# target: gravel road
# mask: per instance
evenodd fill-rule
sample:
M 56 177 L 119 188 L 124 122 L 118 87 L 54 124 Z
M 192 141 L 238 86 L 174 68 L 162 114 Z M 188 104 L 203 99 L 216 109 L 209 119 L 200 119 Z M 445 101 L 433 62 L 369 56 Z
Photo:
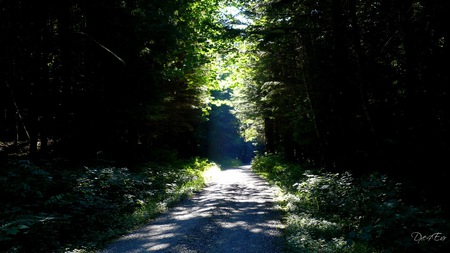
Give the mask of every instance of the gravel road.
M 174 252 L 192 253 L 197 252 L 211 253 L 252 252 L 276 253 L 282 251 L 283 240 L 282 235 L 282 225 L 280 221 L 280 215 L 274 207 L 274 201 L 276 189 L 271 187 L 267 183 L 252 172 L 249 166 L 223 170 L 213 177 L 206 188 L 193 198 L 183 202 L 147 225 L 129 235 L 123 237 L 99 252 L 107 253 Z

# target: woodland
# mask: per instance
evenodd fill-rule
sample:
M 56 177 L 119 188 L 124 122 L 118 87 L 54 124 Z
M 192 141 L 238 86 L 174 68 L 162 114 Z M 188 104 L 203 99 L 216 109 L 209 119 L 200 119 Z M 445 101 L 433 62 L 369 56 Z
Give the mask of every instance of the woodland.
M 286 191 L 285 210 L 288 214 L 287 250 L 294 252 L 440 252 L 449 245 L 448 169 L 450 150 L 449 46 L 450 2 L 443 0 L 164 0 L 70 0 L 62 1 L 0 0 L 0 252 L 89 252 L 159 213 L 176 201 L 199 190 L 203 185 L 202 172 L 215 163 L 226 167 L 252 163 L 256 171 Z M 415 241 L 413 233 L 440 234 L 440 240 Z

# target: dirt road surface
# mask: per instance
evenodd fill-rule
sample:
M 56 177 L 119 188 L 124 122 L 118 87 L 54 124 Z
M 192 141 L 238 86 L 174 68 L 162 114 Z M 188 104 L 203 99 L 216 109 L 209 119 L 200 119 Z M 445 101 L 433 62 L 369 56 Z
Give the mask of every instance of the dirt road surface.
M 279 212 L 274 207 L 274 200 L 277 189 L 270 186 L 251 171 L 249 166 L 223 170 L 215 175 L 204 190 L 191 199 L 183 202 L 178 206 L 156 219 L 146 226 L 128 235 L 121 238 L 101 251 L 101 253 L 130 253 L 153 252 L 170 252 L 191 253 L 195 252 L 214 253 L 246 252 L 251 253 L 273 253 L 282 252 L 283 238 Z

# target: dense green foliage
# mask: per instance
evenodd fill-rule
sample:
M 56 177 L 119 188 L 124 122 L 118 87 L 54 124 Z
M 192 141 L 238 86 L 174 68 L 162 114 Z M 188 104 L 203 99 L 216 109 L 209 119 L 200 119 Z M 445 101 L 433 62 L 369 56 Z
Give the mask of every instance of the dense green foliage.
M 263 157 L 257 157 L 252 163 L 253 169 L 281 187 L 284 193 L 283 200 L 283 206 L 286 211 L 286 235 L 288 251 L 293 252 L 353 252 L 357 253 L 368 252 L 442 252 L 450 246 L 450 242 L 446 240 L 441 241 L 429 240 L 418 242 L 412 237 L 412 233 L 417 232 L 428 235 L 435 233 L 441 233 L 441 240 L 449 228 L 449 220 L 438 206 L 431 208 L 427 206 L 418 206 L 411 203 L 408 191 L 412 186 L 401 182 L 395 181 L 385 175 L 375 173 L 358 179 L 348 172 L 338 173 L 331 173 L 322 171 L 308 170 L 299 165 L 290 164 L 278 156 L 272 155 Z
M 449 17 L 450 3 L 444 0 L 431 1 L 419 0 L 390 1 L 364 0 L 328 0 L 320 1 L 298 0 L 266 0 L 262 1 L 247 1 L 242 7 L 254 22 L 245 30 L 252 48 L 247 53 L 255 56 L 249 65 L 253 70 L 235 99 L 238 103 L 236 114 L 246 128 L 247 133 L 264 142 L 266 153 L 282 154 L 290 160 L 302 163 L 307 162 L 331 172 L 350 171 L 355 175 L 364 175 L 375 171 L 386 173 L 395 178 L 410 178 L 427 196 L 425 201 L 436 204 L 445 204 L 450 209 L 443 195 L 449 178 L 447 157 L 450 153 L 449 74 Z
M 161 164 L 153 163 L 141 165 L 138 169 L 131 171 L 125 168 L 103 165 L 83 166 L 79 168 L 66 167 L 64 161 L 44 163 L 38 166 L 26 160 L 8 163 L 0 173 L 0 219 L 2 223 L 0 229 L 0 252 L 63 252 L 75 249 L 93 250 L 108 241 L 149 220 L 177 201 L 201 189 L 204 183 L 202 172 L 212 166 L 208 161 L 199 159 Z
M 225 39 L 226 28 L 218 21 L 220 4 L 218 0 L 122 1 L 97 1 L 73 0 L 61 2 L 47 0 L 38 2 L 28 1 L 2 1 L 0 11 L 0 30 L 1 36 L 0 69 L 0 141 L 17 143 L 25 142 L 28 147 L 26 152 L 34 156 L 49 154 L 63 156 L 82 157 L 93 157 L 99 154 L 116 159 L 138 160 L 161 148 L 175 151 L 187 157 L 198 154 L 197 128 L 204 120 L 210 98 L 209 91 L 217 86 L 216 73 L 211 64 L 214 55 L 221 47 L 221 39 Z

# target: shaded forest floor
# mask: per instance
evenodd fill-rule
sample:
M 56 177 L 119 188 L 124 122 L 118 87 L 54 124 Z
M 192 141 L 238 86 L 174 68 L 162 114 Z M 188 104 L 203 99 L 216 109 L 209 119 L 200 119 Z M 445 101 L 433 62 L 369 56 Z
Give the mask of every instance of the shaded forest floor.
M 28 142 L 4 142 L 0 141 L 0 158 L 9 157 L 25 157 L 28 153 Z

